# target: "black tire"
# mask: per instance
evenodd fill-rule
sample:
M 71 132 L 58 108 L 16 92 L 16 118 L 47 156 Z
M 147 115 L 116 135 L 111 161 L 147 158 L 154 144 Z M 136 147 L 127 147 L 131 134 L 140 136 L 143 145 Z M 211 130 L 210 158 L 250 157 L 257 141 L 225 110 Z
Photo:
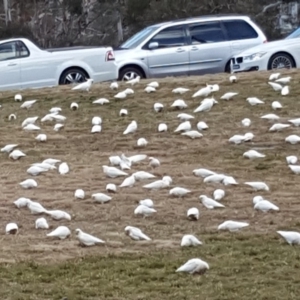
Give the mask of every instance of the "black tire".
M 225 68 L 224 72 L 225 70 L 225 73 L 231 73 L 231 69 L 230 66 L 231 60 L 229 60 L 226 65 Z
M 268 70 L 279 69 L 287 68 L 286 69 L 294 68 L 296 67 L 295 62 L 292 56 L 286 53 L 276 53 L 278 54 L 274 54 L 270 59 L 268 65 Z M 277 66 L 279 67 L 276 67 Z
M 119 80 L 122 81 L 127 81 L 136 78 L 138 76 L 140 76 L 140 78 L 144 78 L 144 74 L 143 73 L 139 68 L 135 67 L 126 67 L 122 69 L 121 70 L 119 74 Z
M 83 70 L 79 68 L 71 68 L 73 69 L 69 69 L 63 72 L 60 78 L 59 83 L 60 85 L 75 84 L 85 82 L 89 77 L 87 73 Z

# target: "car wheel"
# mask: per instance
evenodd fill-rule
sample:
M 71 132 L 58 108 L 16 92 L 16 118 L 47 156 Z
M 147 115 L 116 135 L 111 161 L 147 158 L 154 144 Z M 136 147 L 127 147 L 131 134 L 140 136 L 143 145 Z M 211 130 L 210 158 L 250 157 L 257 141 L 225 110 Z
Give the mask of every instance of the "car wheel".
M 62 73 L 61 77 L 60 78 L 59 84 L 63 85 L 80 83 L 85 82 L 89 77 L 83 70 L 76 68 L 72 68 L 74 69 L 70 69 Z
M 225 68 L 225 73 L 231 73 L 232 69 L 231 71 L 231 60 L 229 60 L 226 65 Z
M 140 78 L 143 78 L 144 76 L 141 70 L 137 68 L 133 67 L 128 67 L 121 70 L 119 76 L 119 80 L 124 81 L 128 81 L 137 77 L 138 76 L 140 76 Z
M 278 53 L 274 55 L 273 55 L 270 60 L 268 65 L 268 69 L 270 70 L 275 69 L 284 69 L 284 68 L 288 69 L 296 67 L 295 66 L 295 64 L 293 58 L 289 55 L 285 53 Z

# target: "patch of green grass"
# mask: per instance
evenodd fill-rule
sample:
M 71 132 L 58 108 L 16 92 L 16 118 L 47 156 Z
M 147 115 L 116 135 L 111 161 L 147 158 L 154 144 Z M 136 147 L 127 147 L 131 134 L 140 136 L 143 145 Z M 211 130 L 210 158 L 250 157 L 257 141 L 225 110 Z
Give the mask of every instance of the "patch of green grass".
M 203 246 L 169 251 L 156 251 L 145 253 L 100 255 L 79 258 L 61 263 L 51 264 L 41 264 L 31 261 L 17 264 L 0 266 L 1 286 L 1 298 L 6 299 L 59 299 L 66 297 L 73 300 L 82 299 L 169 299 L 192 299 L 197 298 L 213 300 L 241 299 L 245 300 L 260 299 L 298 299 L 299 276 L 300 272 L 299 253 L 299 248 L 290 246 L 280 241 L 279 237 L 250 235 L 242 233 L 226 234 L 222 238 L 217 236 L 208 237 Z M 203 276 L 195 276 L 175 272 L 177 268 L 189 259 L 199 257 L 210 263 L 210 270 Z

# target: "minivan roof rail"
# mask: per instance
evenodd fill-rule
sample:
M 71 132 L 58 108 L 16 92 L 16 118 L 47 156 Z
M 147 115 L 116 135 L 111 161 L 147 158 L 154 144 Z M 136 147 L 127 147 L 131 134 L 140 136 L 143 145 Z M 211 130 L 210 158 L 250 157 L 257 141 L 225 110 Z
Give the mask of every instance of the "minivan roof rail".
M 197 19 L 215 18 L 228 17 L 247 17 L 249 16 L 245 15 L 234 13 L 230 13 L 226 14 L 204 15 L 197 16 L 185 18 L 174 20 L 169 21 L 169 22 L 174 23 L 179 22 L 192 20 Z

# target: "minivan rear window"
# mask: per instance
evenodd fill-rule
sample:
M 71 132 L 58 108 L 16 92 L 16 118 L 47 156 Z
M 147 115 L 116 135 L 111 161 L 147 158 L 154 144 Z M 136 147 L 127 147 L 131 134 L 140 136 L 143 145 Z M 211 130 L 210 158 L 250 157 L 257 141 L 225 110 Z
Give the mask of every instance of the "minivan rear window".
M 258 37 L 258 33 L 252 28 L 252 26 L 243 20 L 224 20 L 222 21 L 227 31 L 227 33 L 229 40 L 238 40 L 249 39 L 253 39 Z

